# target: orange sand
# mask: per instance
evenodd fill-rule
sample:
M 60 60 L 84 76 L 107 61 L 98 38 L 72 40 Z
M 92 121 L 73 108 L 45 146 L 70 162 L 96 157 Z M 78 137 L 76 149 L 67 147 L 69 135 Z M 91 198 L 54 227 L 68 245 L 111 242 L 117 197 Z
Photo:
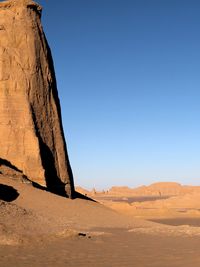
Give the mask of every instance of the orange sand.
M 101 198 L 101 202 L 105 205 L 82 199 L 71 200 L 34 188 L 30 185 L 0 176 L 0 184 L 8 185 L 17 190 L 19 195 L 13 202 L 0 201 L 0 267 L 21 266 L 68 266 L 95 266 L 110 267 L 114 266 L 155 267 L 195 267 L 200 266 L 199 250 L 200 244 L 200 228 L 196 226 L 190 226 L 186 218 L 199 219 L 198 208 L 198 194 L 182 196 L 179 201 L 172 198 L 134 203 L 127 203 L 123 200 L 118 202 Z M 190 209 L 190 213 L 184 213 L 185 217 L 177 210 L 171 215 L 170 205 L 176 205 L 182 208 Z M 158 216 L 153 218 L 155 214 L 145 213 L 145 207 L 156 210 Z M 172 222 L 162 221 L 166 218 L 172 218 L 178 222 L 178 226 L 171 226 Z M 165 202 L 168 211 L 160 214 Z M 145 220 L 161 219 L 161 224 Z M 140 206 L 140 213 L 136 212 L 136 205 Z M 192 199 L 189 206 L 188 199 Z M 139 215 L 144 219 L 138 219 Z

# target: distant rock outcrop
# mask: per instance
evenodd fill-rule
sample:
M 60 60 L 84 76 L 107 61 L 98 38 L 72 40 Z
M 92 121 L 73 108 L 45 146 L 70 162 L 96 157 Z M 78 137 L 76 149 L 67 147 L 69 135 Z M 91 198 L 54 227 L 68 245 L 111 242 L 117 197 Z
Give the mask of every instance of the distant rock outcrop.
M 5 161 L 22 173 L 32 181 L 38 184 L 46 186 L 52 191 L 59 193 L 66 194 L 71 198 L 74 191 L 73 177 L 68 157 L 63 131 L 61 119 L 61 113 L 51 52 L 45 37 L 41 24 L 41 7 L 33 1 L 27 0 L 12 0 L 6 1 L 0 3 L 0 161 L 0 173 L 1 171 L 1 163 Z
M 160 196 L 158 197 L 167 196 L 174 196 L 183 195 L 189 193 L 200 192 L 200 186 L 196 186 L 182 185 L 178 183 L 174 182 L 157 182 L 159 183 L 154 183 L 148 186 L 142 186 L 135 188 L 130 188 L 126 186 L 115 186 L 106 192 L 107 197 L 108 196 L 116 197 L 131 196 Z M 91 192 L 90 194 L 87 195 L 91 195 Z

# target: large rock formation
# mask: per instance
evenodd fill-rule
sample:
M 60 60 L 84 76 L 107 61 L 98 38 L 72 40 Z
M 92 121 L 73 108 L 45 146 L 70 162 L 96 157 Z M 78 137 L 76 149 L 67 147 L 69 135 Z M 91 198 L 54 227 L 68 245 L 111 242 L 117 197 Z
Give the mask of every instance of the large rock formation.
M 50 50 L 41 25 L 41 7 L 33 1 L 27 0 L 12 0 L 6 1 L 0 3 L 0 167 L 2 162 L 6 162 L 22 173 L 32 181 L 38 184 L 47 186 L 51 191 L 60 192 L 64 189 L 69 197 L 73 196 L 74 189 L 72 172 L 68 158 L 61 120 L 61 113 L 52 58 Z

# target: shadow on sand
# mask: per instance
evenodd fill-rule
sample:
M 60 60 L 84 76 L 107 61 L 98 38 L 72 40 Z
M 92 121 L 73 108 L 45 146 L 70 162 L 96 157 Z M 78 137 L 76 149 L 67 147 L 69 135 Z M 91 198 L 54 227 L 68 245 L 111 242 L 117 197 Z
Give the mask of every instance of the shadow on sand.
M 13 187 L 2 184 L 0 184 L 0 200 L 6 201 L 7 202 L 11 202 L 15 200 L 19 195 L 18 191 L 15 189 Z
M 32 186 L 40 190 L 42 190 L 67 198 L 69 197 L 66 192 L 65 189 L 65 184 L 60 181 L 58 177 L 54 175 L 57 178 L 52 179 L 52 175 L 51 177 L 47 179 L 47 187 L 42 186 L 37 183 L 30 180 L 24 175 L 23 174 L 23 172 L 13 165 L 8 161 L 1 158 L 0 159 L 0 166 L 3 165 L 8 167 L 16 171 L 23 175 L 23 180 L 26 184 L 26 182 L 32 184 Z M 0 185 L 0 200 L 3 200 L 9 202 L 14 201 L 19 195 L 19 193 L 13 187 L 1 184 Z M 71 197 L 70 195 L 71 200 L 72 199 L 82 199 L 90 201 L 97 202 L 96 201 L 78 192 L 74 191 Z M 54 169 L 50 170 L 55 174 L 55 170 Z M 49 161 L 52 163 L 52 160 Z M 51 164 L 52 166 L 55 164 Z
M 89 197 L 82 194 L 78 192 L 75 192 L 75 197 L 73 198 L 77 199 L 75 198 L 87 200 L 94 202 L 98 202 L 94 200 L 95 199 L 89 198 Z
M 64 188 L 61 188 L 59 191 L 58 188 L 54 191 L 55 190 L 51 190 L 46 187 L 40 185 L 34 182 L 31 182 L 33 186 L 34 187 L 40 190 L 47 191 L 62 197 L 68 198 L 67 194 L 65 193 Z M 81 199 L 90 201 L 94 202 L 98 202 L 96 201 L 95 200 L 76 191 L 73 194 L 72 200 L 73 199 Z

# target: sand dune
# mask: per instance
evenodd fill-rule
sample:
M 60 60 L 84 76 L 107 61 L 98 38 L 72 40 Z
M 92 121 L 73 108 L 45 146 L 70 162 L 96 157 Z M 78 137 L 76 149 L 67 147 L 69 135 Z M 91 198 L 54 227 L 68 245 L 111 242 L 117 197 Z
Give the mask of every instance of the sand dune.
M 194 226 L 177 224 L 177 226 L 173 226 L 168 223 L 160 221 L 160 223 L 139 219 L 139 209 L 145 219 L 144 210 L 150 210 L 157 209 L 158 217 L 151 216 L 155 219 L 161 218 L 162 211 L 160 207 L 165 203 L 167 208 L 176 204 L 177 206 L 182 203 L 184 207 L 192 207 L 198 208 L 199 194 L 190 194 L 159 200 L 128 203 L 123 201 L 118 202 L 106 199 L 102 201 L 105 205 L 85 199 L 79 198 L 72 200 L 35 188 L 29 183 L 25 183 L 20 180 L 7 178 L 0 175 L 0 265 L 1 267 L 20 266 L 45 266 L 103 266 L 107 267 L 114 266 L 145 266 L 157 266 L 162 267 L 177 266 L 199 266 L 200 262 L 199 258 L 200 232 L 200 228 Z M 175 214 L 173 218 L 179 220 L 184 218 Z M 6 197 L 5 190 L 11 193 L 9 198 Z M 136 205 L 141 207 L 136 209 Z M 170 215 L 165 213 L 166 217 Z

